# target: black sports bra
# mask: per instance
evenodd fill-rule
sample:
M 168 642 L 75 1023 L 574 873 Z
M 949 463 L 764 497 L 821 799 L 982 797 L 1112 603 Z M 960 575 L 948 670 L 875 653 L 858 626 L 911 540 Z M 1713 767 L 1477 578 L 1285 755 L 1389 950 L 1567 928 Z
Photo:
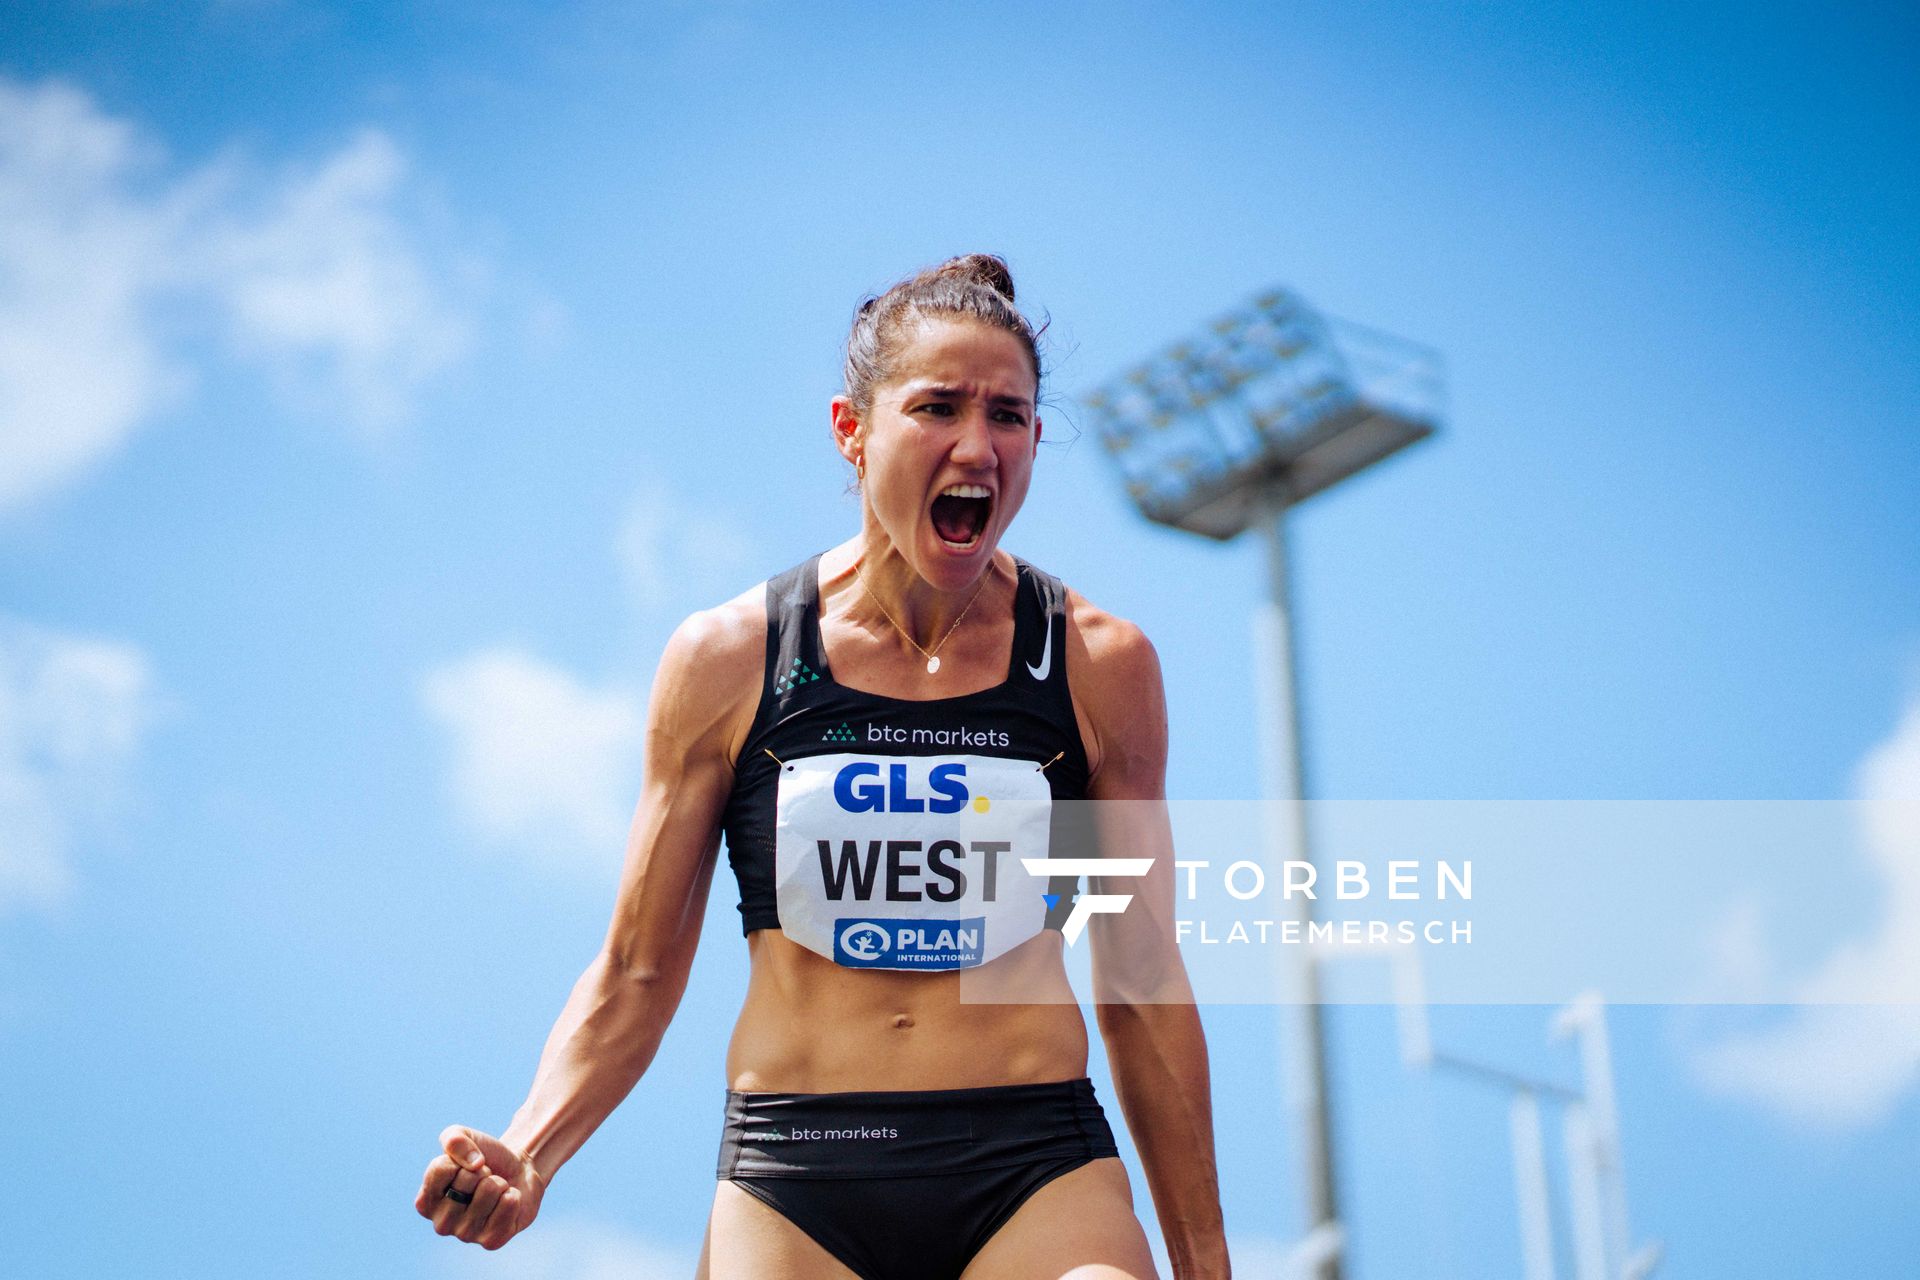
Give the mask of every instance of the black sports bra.
M 930 700 L 894 699 L 840 685 L 827 665 L 820 632 L 819 554 L 767 581 L 766 659 L 760 702 L 740 756 L 723 820 L 729 859 L 739 885 L 743 932 L 772 928 L 844 966 L 937 971 L 981 965 L 1067 918 L 1077 882 L 1030 872 L 1024 860 L 1044 856 L 1054 841 L 1055 801 L 1084 799 L 1089 773 L 1065 669 L 1066 591 L 1060 580 L 1015 557 L 1017 576 L 1012 653 L 1004 682 L 974 693 Z

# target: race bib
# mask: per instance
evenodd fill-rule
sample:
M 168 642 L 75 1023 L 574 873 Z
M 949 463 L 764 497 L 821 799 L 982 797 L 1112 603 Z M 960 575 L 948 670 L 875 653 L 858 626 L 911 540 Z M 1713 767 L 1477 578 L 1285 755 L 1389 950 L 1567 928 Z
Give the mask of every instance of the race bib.
M 782 931 L 794 941 L 847 967 L 939 971 L 982 965 L 1038 934 L 1045 924 L 1047 882 L 1024 871 L 1022 857 L 1047 857 L 1052 801 L 1047 778 L 1033 761 L 971 755 L 904 757 L 836 753 L 794 760 L 778 774 L 776 850 L 777 905 Z

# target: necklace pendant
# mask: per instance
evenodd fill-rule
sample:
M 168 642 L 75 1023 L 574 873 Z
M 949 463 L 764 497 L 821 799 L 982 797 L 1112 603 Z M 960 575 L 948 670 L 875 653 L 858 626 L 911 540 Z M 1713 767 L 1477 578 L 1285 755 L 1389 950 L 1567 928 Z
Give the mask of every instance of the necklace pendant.
M 928 674 L 936 674 L 940 667 L 940 659 L 936 656 L 930 656 L 927 661 L 926 668 Z

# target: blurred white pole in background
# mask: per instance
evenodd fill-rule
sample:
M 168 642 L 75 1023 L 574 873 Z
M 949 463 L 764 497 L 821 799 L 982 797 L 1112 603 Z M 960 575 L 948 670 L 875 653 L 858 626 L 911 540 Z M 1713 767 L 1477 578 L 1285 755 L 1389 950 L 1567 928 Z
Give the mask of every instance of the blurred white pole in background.
M 1276 871 L 1291 859 L 1310 859 L 1296 665 L 1291 624 L 1291 587 L 1284 498 L 1273 501 L 1260 524 L 1267 561 L 1267 598 L 1257 612 L 1255 669 L 1259 683 L 1264 774 L 1269 804 L 1269 841 Z M 1290 988 L 1281 1004 L 1288 1089 L 1302 1160 L 1306 1232 L 1333 1245 L 1317 1252 L 1310 1263 L 1312 1280 L 1341 1280 L 1342 1266 L 1330 1120 L 1319 963 L 1310 946 L 1300 946 L 1283 978 Z M 1303 937 L 1312 918 L 1312 898 L 1295 894 L 1284 901 L 1291 917 L 1300 920 Z M 1276 956 L 1284 959 L 1287 948 L 1276 948 Z
M 1565 1109 L 1563 1120 L 1564 1140 L 1568 1169 L 1577 1280 L 1613 1280 L 1607 1260 L 1599 1175 L 1591 1120 L 1584 1103 L 1573 1103 Z
M 1514 1169 L 1525 1280 L 1555 1280 L 1549 1186 L 1538 1098 L 1531 1090 L 1517 1090 L 1511 1098 L 1510 1113 Z
M 1561 1011 L 1554 1024 L 1555 1037 L 1576 1036 L 1581 1064 L 1584 1095 L 1591 1127 L 1590 1138 L 1610 1278 L 1622 1274 L 1632 1243 L 1627 1211 L 1621 1137 L 1604 1003 L 1596 992 L 1582 994 Z

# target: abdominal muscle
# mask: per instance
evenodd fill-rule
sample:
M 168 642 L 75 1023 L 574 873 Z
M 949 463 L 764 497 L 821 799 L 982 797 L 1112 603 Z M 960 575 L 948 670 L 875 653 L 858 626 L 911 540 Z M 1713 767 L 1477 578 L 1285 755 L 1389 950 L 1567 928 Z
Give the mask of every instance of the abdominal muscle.
M 748 935 L 752 967 L 747 995 L 728 1048 L 727 1075 L 736 1091 L 802 1093 L 955 1089 L 1076 1079 L 1087 1074 L 1088 1038 L 1084 1020 L 1064 972 L 1060 933 L 1048 930 L 984 966 L 935 974 L 847 969 L 791 941 L 776 929 L 763 929 Z

